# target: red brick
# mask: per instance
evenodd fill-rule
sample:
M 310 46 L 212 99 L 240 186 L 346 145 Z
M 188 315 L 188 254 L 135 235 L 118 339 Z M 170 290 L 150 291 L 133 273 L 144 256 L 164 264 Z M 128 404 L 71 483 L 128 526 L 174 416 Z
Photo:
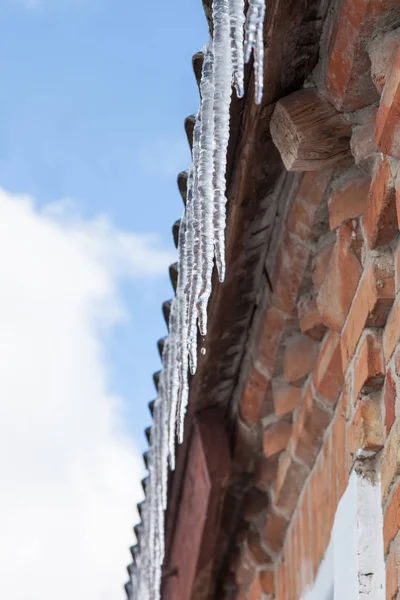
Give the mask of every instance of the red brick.
M 385 156 L 380 163 L 373 179 L 368 196 L 368 200 L 364 218 L 364 228 L 365 236 L 368 246 L 372 248 L 390 243 L 398 233 L 397 225 L 396 194 L 394 181 L 389 161 Z
M 311 531 L 311 522 L 309 510 L 309 486 L 305 490 L 300 508 L 300 519 L 302 526 L 302 534 L 301 538 L 303 543 L 302 546 L 302 555 L 301 566 L 303 589 L 312 583 L 312 554 Z
M 307 389 L 296 421 L 294 425 L 292 437 L 292 446 L 295 456 L 303 461 L 308 467 L 312 466 L 316 457 L 322 442 L 323 435 L 331 419 L 331 415 L 317 403 L 313 395 L 313 390 L 310 384 Z
M 264 525 L 263 537 L 264 543 L 273 553 L 277 553 L 282 547 L 284 538 L 288 525 L 287 519 L 277 513 L 271 508 L 266 517 Z
M 313 372 L 313 381 L 316 393 L 325 400 L 333 404 L 338 398 L 344 383 L 341 355 L 340 335 L 334 331 L 330 331 L 327 335 L 322 344 L 319 356 Z
M 322 456 L 320 455 L 317 463 L 312 473 L 309 484 L 310 486 L 310 513 L 312 516 L 312 542 L 313 574 L 316 576 L 320 563 L 326 551 L 325 542 L 325 532 L 326 508 L 331 490 L 326 487 Z
M 396 420 L 391 430 L 391 433 L 385 446 L 384 453 L 382 459 L 381 467 L 382 495 L 383 501 L 386 500 L 392 485 L 395 479 L 400 473 L 400 420 Z
M 302 489 L 305 480 L 308 474 L 308 469 L 294 460 L 288 451 L 281 455 L 275 488 L 275 504 L 279 511 L 285 516 L 289 518 L 296 505 Z
M 384 358 L 386 363 L 389 361 L 396 347 L 400 340 L 400 298 L 397 297 L 388 318 L 385 329 L 384 336 Z
M 354 461 L 359 450 L 370 452 L 376 452 L 382 449 L 385 441 L 381 407 L 379 400 L 375 395 L 361 397 L 358 402 L 354 416 L 349 429 L 349 446 L 348 450 Z
M 276 586 L 277 594 L 276 600 L 287 600 L 287 584 L 286 586 L 287 578 L 287 566 L 285 561 L 283 557 L 282 557 L 276 568 L 275 577 Z
M 321 341 L 326 330 L 326 327 L 323 322 L 319 313 L 316 301 L 316 295 L 307 293 L 301 296 L 297 305 L 300 330 L 306 335 L 317 341 Z
M 348 485 L 350 465 L 349 455 L 347 451 L 347 425 L 345 417 L 346 415 L 346 395 L 349 393 L 345 387 L 341 397 L 339 400 L 333 425 L 334 439 L 333 447 L 333 452 L 336 458 L 336 463 L 337 467 L 336 471 L 337 479 L 337 504 L 338 504 Z
M 267 491 L 276 478 L 277 471 L 278 465 L 278 456 L 277 456 L 266 459 L 261 459 L 256 463 L 255 472 L 255 486 L 262 491 Z
M 236 573 L 236 579 L 239 585 L 246 587 L 250 584 L 253 578 L 256 566 L 252 555 L 249 550 L 246 542 L 244 542 L 241 547 L 240 558 L 240 565 Z
M 249 522 L 266 510 L 269 504 L 268 496 L 260 490 L 253 488 L 246 495 L 245 501 L 244 518 L 246 522 Z
M 386 569 L 386 600 L 394 600 L 399 590 L 398 558 L 397 553 L 395 548 L 393 548 L 390 553 L 389 558 L 387 562 Z
M 386 375 L 385 381 L 384 392 L 385 419 L 386 436 L 387 434 L 388 436 L 390 432 L 395 420 L 396 394 L 396 384 L 392 374 L 392 371 L 389 369 Z
M 398 484 L 394 490 L 392 494 L 387 507 L 384 514 L 384 546 L 385 554 L 388 552 L 390 544 L 396 536 L 400 528 L 400 485 Z
M 369 53 L 371 61 L 371 74 L 372 80 L 380 96 L 382 94 L 387 77 L 391 72 L 398 48 L 400 47 L 400 34 L 398 29 L 376 36 L 374 39 L 369 45 Z
M 248 593 L 248 600 L 260 600 L 262 593 L 262 589 L 259 575 L 260 574 L 256 573 Z
M 400 134 L 400 47 L 393 63 L 391 71 L 386 81 L 377 115 L 376 122 L 375 135 L 377 144 L 380 151 L 396 158 L 400 158 L 400 144 L 399 140 Z
M 318 209 L 321 203 L 327 186 L 331 177 L 331 169 L 321 169 L 323 170 L 304 173 L 302 178 L 298 192 L 290 209 L 287 221 L 287 230 L 291 233 L 296 234 L 301 240 L 311 240 L 316 241 L 318 238 L 318 233 L 313 231 L 313 226 L 315 222 Z
M 256 354 L 256 360 L 260 370 L 271 379 L 273 374 L 274 368 L 279 346 L 285 325 L 285 317 L 282 312 L 274 307 L 270 307 L 265 311 L 260 328 L 260 334 Z
M 374 102 L 378 96 L 370 76 L 370 60 L 366 50 L 367 42 L 371 39 L 375 29 L 377 19 L 382 13 L 386 13 L 391 7 L 398 7 L 397 0 L 388 0 L 384 2 L 380 0 L 344 0 L 332 45 L 332 51 L 329 60 L 325 83 L 328 98 L 338 110 L 352 111 L 368 105 Z
M 273 398 L 275 409 L 275 413 L 278 417 L 294 411 L 299 406 L 302 393 L 302 389 L 283 382 L 274 383 L 273 384 Z
M 396 293 L 397 295 L 400 291 L 400 243 L 398 243 L 394 252 L 395 262 L 395 283 Z M 398 191 L 400 190 L 400 186 L 398 186 Z
M 289 422 L 281 420 L 269 425 L 264 429 L 263 436 L 263 448 L 264 456 L 267 457 L 273 456 L 286 448 L 292 432 L 292 424 Z
M 263 404 L 270 384 L 263 375 L 262 375 L 253 367 L 250 371 L 240 402 L 239 409 L 241 417 L 246 423 L 250 425 L 258 423 L 261 417 Z
M 373 107 L 366 112 L 363 122 L 354 126 L 350 142 L 350 146 L 356 165 L 359 165 L 363 168 L 372 166 L 377 150 L 375 139 L 375 123 L 377 108 Z
M 343 326 L 356 290 L 362 271 L 361 264 L 355 252 L 355 240 L 353 239 L 355 234 L 352 222 L 344 222 L 337 231 L 337 238 L 330 263 L 327 272 L 326 277 L 319 292 L 317 303 L 321 317 L 327 327 L 336 331 L 340 332 Z
M 326 276 L 334 245 L 333 243 L 326 246 L 317 253 L 313 259 L 312 272 L 313 283 L 314 291 L 318 292 Z
M 239 417 L 236 424 L 236 430 L 234 454 L 234 461 L 237 467 L 244 471 L 252 471 L 254 467 L 255 453 L 255 449 L 258 445 L 258 441 L 255 432 L 250 429 Z
M 259 575 L 260 577 L 260 581 L 263 592 L 266 594 L 274 595 L 275 590 L 274 579 L 274 572 L 271 570 L 266 569 L 262 571 L 261 571 Z
M 254 560 L 257 565 L 262 566 L 271 563 L 271 557 L 267 553 L 262 546 L 261 537 L 258 531 L 253 530 L 248 532 L 247 538 L 247 542 L 248 548 Z
M 287 347 L 284 358 L 284 375 L 287 382 L 292 383 L 300 382 L 307 375 L 311 372 L 313 368 L 318 355 L 318 351 L 319 347 L 318 343 L 302 335 L 297 335 L 291 342 L 290 346 Z
M 360 393 L 369 393 L 377 390 L 382 387 L 384 378 L 384 366 L 382 344 L 382 332 L 379 330 L 366 330 L 360 342 L 354 363 L 353 401 L 356 403 Z
M 273 301 L 273 305 L 287 314 L 292 315 L 295 311 L 296 301 L 305 272 L 309 257 L 309 250 L 296 239 L 293 235 L 286 233 L 282 242 L 279 247 L 277 259 L 273 275 L 274 286 Z
M 336 187 L 328 201 L 330 225 L 331 230 L 336 229 L 342 222 L 359 216 L 364 213 L 367 202 L 367 197 L 370 184 L 370 177 L 361 171 L 356 171 L 352 169 L 348 174 L 347 179 L 342 180 Z
M 343 370 L 345 371 L 349 361 L 352 357 L 361 335 L 364 327 L 382 327 L 385 323 L 394 300 L 394 282 L 392 256 L 389 252 L 379 257 L 372 258 L 366 267 L 363 274 L 342 332 L 342 354 Z

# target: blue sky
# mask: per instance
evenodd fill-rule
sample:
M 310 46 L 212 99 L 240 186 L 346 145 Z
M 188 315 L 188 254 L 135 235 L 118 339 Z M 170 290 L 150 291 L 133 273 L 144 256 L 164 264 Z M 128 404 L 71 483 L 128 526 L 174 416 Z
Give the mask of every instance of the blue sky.
M 127 0 L 50 0 L 34 3 L 12 0 L 1 2 L 0 69 L 0 185 L 10 191 L 28 193 L 40 204 L 64 198 L 73 198 L 82 215 L 90 217 L 101 212 L 107 213 L 117 227 L 136 232 L 160 234 L 163 247 L 172 249 L 171 225 L 181 215 L 182 205 L 176 185 L 176 174 L 189 165 L 189 152 L 183 128 L 184 118 L 197 110 L 198 94 L 191 67 L 191 57 L 206 42 L 207 30 L 200 0 L 185 0 L 142 2 Z M 142 429 L 150 423 L 146 404 L 154 395 L 152 373 L 160 367 L 155 341 L 166 332 L 161 311 L 161 302 L 171 296 L 171 287 L 166 273 L 155 280 L 124 283 L 124 294 L 129 310 L 130 320 L 117 326 L 109 337 L 107 347 L 111 357 L 112 382 L 117 392 L 129 399 L 132 410 L 129 415 L 132 431 L 141 447 L 145 446 Z
M 137 518 L 135 504 L 141 499 L 142 453 L 147 447 L 144 431 L 151 421 L 147 403 L 156 396 L 151 374 L 161 367 L 156 342 L 167 333 L 160 305 L 173 294 L 167 268 L 176 256 L 170 229 L 184 208 L 176 184 L 177 173 L 189 166 L 190 156 L 183 125 L 185 117 L 197 111 L 198 95 L 190 58 L 207 42 L 207 27 L 200 0 L 150 1 L 114 0 L 4 0 L 0 1 L 0 387 L 2 410 L 0 422 L 0 596 L 12 600 L 52 600 L 56 588 L 58 600 L 122 600 L 133 527 Z M 30 585 L 21 585 L 20 573 Z

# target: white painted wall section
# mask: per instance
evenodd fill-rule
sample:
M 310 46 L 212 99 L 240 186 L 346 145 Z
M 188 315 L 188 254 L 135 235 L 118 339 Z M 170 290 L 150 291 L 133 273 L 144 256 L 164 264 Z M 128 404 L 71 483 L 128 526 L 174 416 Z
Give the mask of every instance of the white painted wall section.
M 347 488 L 339 504 L 335 517 L 330 543 L 314 584 L 303 596 L 301 600 L 385 600 L 385 571 L 383 537 L 383 518 L 381 504 L 381 483 L 361 473 L 352 472 Z

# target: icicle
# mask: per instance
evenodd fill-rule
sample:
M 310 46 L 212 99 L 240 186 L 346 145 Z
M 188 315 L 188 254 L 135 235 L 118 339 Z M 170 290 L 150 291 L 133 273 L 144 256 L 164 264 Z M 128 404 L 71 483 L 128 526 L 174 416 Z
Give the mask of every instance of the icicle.
M 179 364 L 179 377 L 180 381 L 179 388 L 178 413 L 177 429 L 178 443 L 182 443 L 183 439 L 183 427 L 188 399 L 188 348 L 187 346 L 188 338 L 187 296 L 185 291 L 188 277 L 186 234 L 187 230 L 186 219 L 186 213 L 185 211 L 180 223 L 178 242 L 178 283 L 177 287 L 178 309 L 178 330 L 180 338 L 178 358 Z M 189 180 L 192 176 L 192 168 L 188 176 L 188 189 L 191 184 Z
M 262 98 L 264 49 L 263 44 L 263 26 L 265 11 L 265 0 L 250 0 L 245 27 L 244 0 L 213 0 L 213 38 L 205 48 L 200 92 L 201 100 L 193 135 L 192 164 L 188 173 L 186 206 L 180 225 L 178 244 L 178 279 L 176 296 L 171 305 L 169 333 L 164 345 L 162 360 L 163 369 L 160 375 L 157 398 L 155 403 L 149 460 L 149 475 L 146 487 L 146 500 L 142 512 L 143 520 L 139 537 L 135 573 L 131 576 L 132 600 L 160 600 L 161 572 L 165 549 L 164 530 L 168 488 L 168 462 L 172 470 L 175 466 L 176 437 L 180 444 L 183 440 L 184 421 L 189 397 L 188 370 L 195 373 L 197 365 L 197 321 L 203 337 L 207 330 L 207 307 L 211 291 L 211 283 L 214 255 L 221 282 L 225 276 L 226 162 L 229 134 L 230 106 L 233 82 L 239 97 L 243 95 L 244 61 L 248 62 L 253 51 L 254 55 L 255 101 L 260 104 Z M 207 351 L 203 345 L 199 351 L 204 355 Z M 243 49 L 243 30 L 245 29 L 245 45 Z
M 203 66 L 200 90 L 202 101 L 202 112 L 199 161 L 198 168 L 198 192 L 200 200 L 201 214 L 200 246 L 201 256 L 201 287 L 198 305 L 199 323 L 201 335 L 205 336 L 207 329 L 207 306 L 211 291 L 211 282 L 213 266 L 214 244 L 213 219 L 213 140 L 214 132 L 213 111 L 214 79 L 213 75 L 214 67 L 214 60 L 211 42 L 206 51 Z
M 172 302 L 169 320 L 169 338 L 171 346 L 169 381 L 170 380 L 169 396 L 167 399 L 169 406 L 168 440 L 169 448 L 168 452 L 170 465 L 172 472 L 175 468 L 175 433 L 177 413 L 179 386 L 178 344 L 178 309 L 177 300 L 176 296 Z
M 244 62 L 243 39 L 243 34 L 245 21 L 244 6 L 244 0 L 230 0 L 229 6 L 230 10 L 231 48 L 232 54 L 232 59 L 233 81 L 236 89 L 237 95 L 240 99 L 244 94 Z
M 245 47 L 244 56 L 246 64 L 250 60 L 252 49 L 254 53 L 255 100 L 256 104 L 261 104 L 263 92 L 264 49 L 263 36 L 265 12 L 265 0 L 249 0 L 249 5 L 245 30 Z
M 227 49 L 230 45 L 229 33 L 230 29 L 229 18 L 229 0 L 214 0 L 213 7 L 214 39 L 213 37 L 214 61 L 214 149 L 213 155 L 214 175 L 213 179 L 214 193 L 214 220 L 215 256 L 220 282 L 225 279 L 225 209 L 226 199 L 225 195 L 226 189 L 226 160 L 229 137 L 232 62 L 230 54 Z
M 188 344 L 190 372 L 194 374 L 197 367 L 197 302 L 199 297 L 201 285 L 200 274 L 201 269 L 200 238 L 201 210 L 200 200 L 198 192 L 198 172 L 197 168 L 200 151 L 201 119 L 201 105 L 196 120 L 193 137 L 193 172 L 192 199 L 191 206 L 187 205 L 188 215 L 188 230 L 190 227 L 188 245 L 188 256 L 190 253 L 190 259 L 188 259 L 188 269 L 191 274 L 188 285 Z

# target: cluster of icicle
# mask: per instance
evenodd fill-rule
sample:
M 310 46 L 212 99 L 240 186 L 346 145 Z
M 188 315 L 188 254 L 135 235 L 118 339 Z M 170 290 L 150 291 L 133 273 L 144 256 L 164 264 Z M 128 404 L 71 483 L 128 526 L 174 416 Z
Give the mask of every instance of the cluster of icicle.
M 246 19 L 244 13 L 244 0 L 213 0 L 213 37 L 205 47 L 200 90 L 201 101 L 193 133 L 192 164 L 188 172 L 186 206 L 179 230 L 178 253 L 178 279 L 176 296 L 172 302 L 169 321 L 169 334 L 165 342 L 162 359 L 163 369 L 160 375 L 157 398 L 155 402 L 149 459 L 149 475 L 146 481 L 146 499 L 142 511 L 142 521 L 135 560 L 136 565 L 128 585 L 128 594 L 132 600 L 160 600 L 161 572 L 164 555 L 164 513 L 167 502 L 168 465 L 173 470 L 175 466 L 175 443 L 183 441 L 183 428 L 189 393 L 188 372 L 195 373 L 197 365 L 197 328 L 204 337 L 207 332 L 207 308 L 210 295 L 214 258 L 221 283 L 225 276 L 226 161 L 229 138 L 229 127 L 232 84 L 240 98 L 244 93 L 244 65 L 254 52 L 255 86 L 255 102 L 261 103 L 263 87 L 263 29 L 266 0 L 250 0 Z

